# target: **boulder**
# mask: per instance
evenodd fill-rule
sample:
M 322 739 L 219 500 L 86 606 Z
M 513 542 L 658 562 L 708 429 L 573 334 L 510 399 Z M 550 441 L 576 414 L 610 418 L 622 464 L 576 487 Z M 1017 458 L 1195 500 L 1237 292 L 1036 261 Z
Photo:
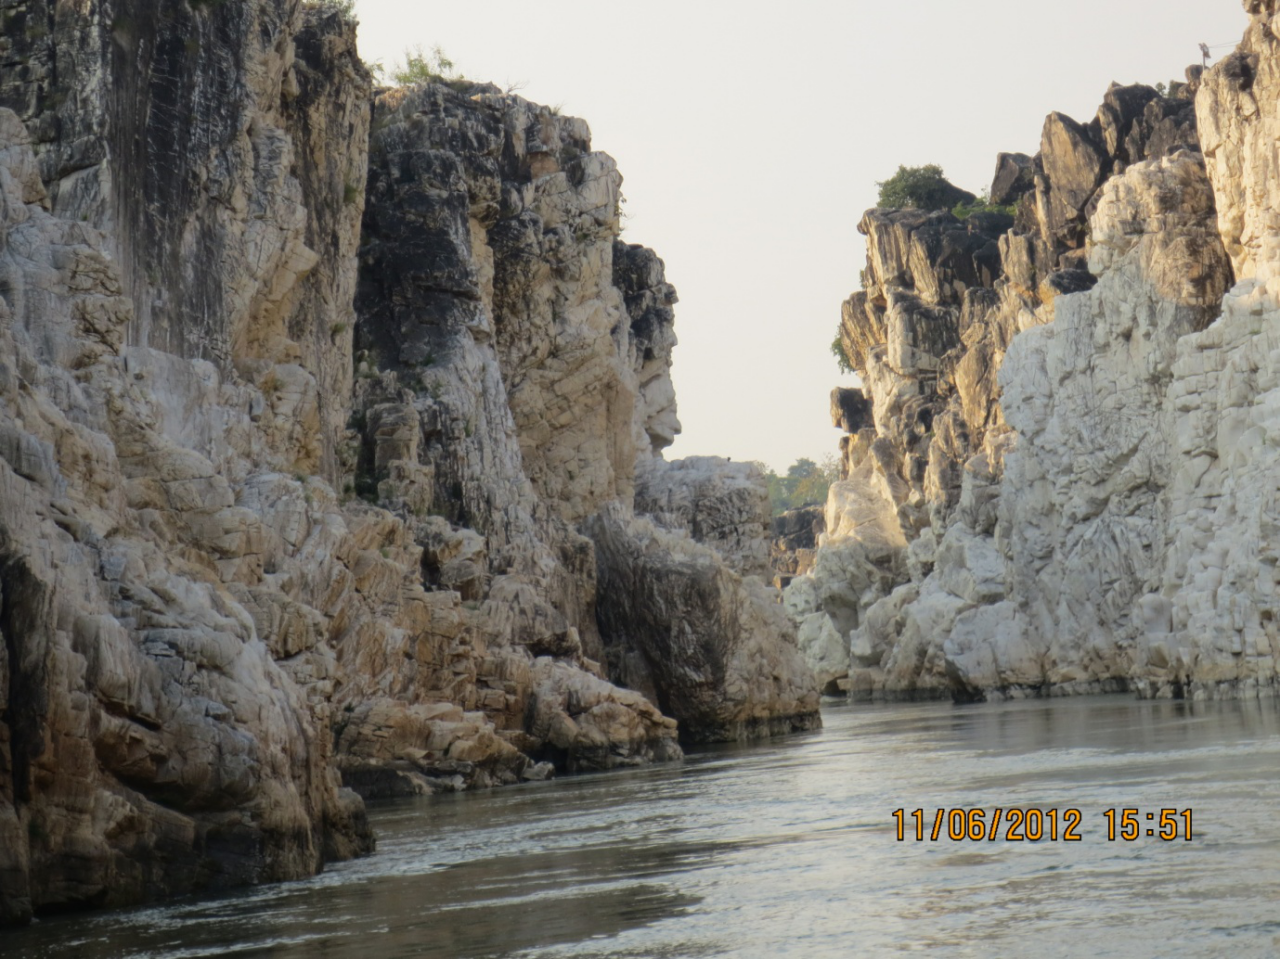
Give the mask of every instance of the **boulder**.
M 1054 112 L 1047 117 L 1042 132 L 1040 160 L 1044 176 L 1037 181 L 1037 201 L 1041 226 L 1046 237 L 1069 248 L 1076 248 L 1083 244 L 1084 211 L 1110 169 L 1110 160 L 1091 130 L 1062 113 Z
M 996 168 L 990 189 L 990 199 L 993 204 L 1007 205 L 1015 203 L 1023 196 L 1034 190 L 1034 179 L 1035 169 L 1032 157 L 1019 153 L 998 153 L 996 163 Z

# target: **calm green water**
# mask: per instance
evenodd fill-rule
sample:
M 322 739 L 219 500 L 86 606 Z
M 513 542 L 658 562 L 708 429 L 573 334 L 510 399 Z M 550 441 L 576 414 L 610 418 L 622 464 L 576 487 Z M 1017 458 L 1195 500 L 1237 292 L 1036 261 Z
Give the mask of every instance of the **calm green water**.
M 1150 703 L 1107 697 L 961 707 L 939 704 L 828 709 L 825 730 L 762 746 L 704 752 L 664 768 L 583 777 L 476 794 L 375 805 L 380 851 L 369 859 L 338 865 L 313 881 L 267 887 L 224 898 L 42 922 L 0 937 L 0 955 L 9 958 L 262 956 L 379 959 L 386 957 L 834 957 L 915 954 L 950 956 L 1280 956 L 1280 715 L 1272 703 Z M 1015 806 L 1081 809 L 1081 842 L 897 842 L 891 811 L 934 808 Z M 1107 841 L 1103 809 L 1193 808 L 1193 841 Z

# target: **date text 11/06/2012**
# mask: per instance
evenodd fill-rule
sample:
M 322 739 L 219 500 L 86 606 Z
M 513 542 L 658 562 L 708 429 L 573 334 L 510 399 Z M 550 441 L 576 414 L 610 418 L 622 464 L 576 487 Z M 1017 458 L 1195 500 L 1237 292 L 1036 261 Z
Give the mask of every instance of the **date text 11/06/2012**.
M 1079 808 L 996 808 L 992 809 L 938 808 L 931 817 L 922 807 L 911 811 L 901 808 L 893 811 L 897 841 L 998 841 L 1082 841 L 1087 833 L 1084 829 L 1084 816 Z M 1136 808 L 1109 808 L 1101 812 L 1106 840 L 1131 842 L 1146 837 L 1162 841 L 1192 841 L 1192 809 L 1164 808 L 1147 812 Z

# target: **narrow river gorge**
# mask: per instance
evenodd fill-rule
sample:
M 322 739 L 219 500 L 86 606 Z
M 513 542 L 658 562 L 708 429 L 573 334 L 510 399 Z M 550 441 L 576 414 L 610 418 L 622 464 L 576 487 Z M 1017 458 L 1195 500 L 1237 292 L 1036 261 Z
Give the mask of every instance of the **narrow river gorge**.
M 907 142 L 861 116 L 882 100 L 932 139 L 939 135 L 895 83 L 807 126 L 791 108 L 829 95 L 808 70 L 750 69 L 784 93 L 784 108 L 767 108 L 724 70 L 724 86 L 687 85 L 670 104 L 649 90 L 663 133 L 643 145 L 669 161 L 694 201 L 663 255 L 626 235 L 622 172 L 582 118 L 466 76 L 437 47 L 384 72 L 359 43 L 355 0 L 0 0 L 0 953 L 13 958 L 955 955 L 1280 956 L 1280 0 L 1214 0 L 1240 41 L 1205 44 L 1179 80 L 1118 62 L 1085 113 L 1051 112 L 1000 151 L 981 195 L 949 182 L 940 165 L 899 166 L 864 214 L 834 193 L 847 155 L 820 146 L 837 126 L 888 171 Z M 777 410 L 803 379 L 733 357 L 737 343 L 810 342 L 794 290 L 818 291 L 821 234 L 769 216 L 814 215 L 866 248 L 812 345 L 838 387 L 806 416 L 831 418 L 829 459 L 782 478 L 754 458 L 775 438 L 799 439 L 799 415 L 777 428 L 751 411 L 757 400 Z M 750 104 L 731 138 L 667 139 L 691 105 Z M 678 324 L 674 279 L 708 275 L 687 258 L 691 246 L 734 266 L 722 299 L 700 298 L 695 280 Z M 729 432 L 679 418 L 674 363 L 733 421 Z M 910 70 L 949 70 L 946 84 L 978 104 L 968 72 L 985 55 L 923 57 Z M 581 18 L 614 24 L 602 48 L 632 40 L 615 16 L 663 22 L 652 7 Z M 756 152 L 764 141 L 786 142 L 784 175 L 769 175 Z M 750 187 L 712 200 L 728 169 L 750 170 Z M 732 255 L 710 227 L 749 237 L 749 255 Z M 406 40 L 431 17 L 400 3 Z M 841 158 L 838 177 L 819 174 L 819 153 Z M 693 363 L 699 337 L 716 344 L 712 362 Z M 765 287 L 785 291 L 786 309 L 765 308 Z M 784 269 L 778 250 L 800 251 L 803 268 Z
M 372 804 L 379 849 L 372 857 L 335 865 L 315 879 L 158 907 L 43 920 L 6 936 L 8 959 L 74 955 L 88 959 L 193 959 L 205 956 L 368 957 L 822 957 L 926 953 L 953 956 L 1027 955 L 1064 956 L 1273 956 L 1280 948 L 1280 880 L 1272 865 L 1280 854 L 1275 778 L 1280 761 L 1280 714 L 1272 703 L 1144 701 L 1108 696 L 1025 701 L 968 707 L 934 704 L 835 707 L 824 710 L 825 729 L 766 744 L 695 751 L 679 764 L 569 778 L 508 789 Z M 1080 808 L 1079 842 L 897 841 L 893 809 Z M 1108 841 L 1104 809 L 1193 809 L 1193 839 Z

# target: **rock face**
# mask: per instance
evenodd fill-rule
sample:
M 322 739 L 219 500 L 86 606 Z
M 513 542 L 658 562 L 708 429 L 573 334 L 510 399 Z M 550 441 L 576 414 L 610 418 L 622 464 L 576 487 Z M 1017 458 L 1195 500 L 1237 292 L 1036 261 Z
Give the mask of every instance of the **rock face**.
M 991 195 L 1019 205 L 1012 223 L 913 211 L 869 210 L 859 227 L 869 238 L 865 289 L 845 304 L 841 334 L 865 386 L 833 397 L 833 419 L 842 429 L 843 480 L 832 487 L 813 571 L 792 581 L 785 598 L 807 657 L 826 685 L 870 697 L 951 696 L 958 699 L 1135 688 L 1144 695 L 1231 695 L 1276 687 L 1272 615 L 1275 585 L 1256 571 L 1269 569 L 1266 470 L 1271 469 L 1267 270 L 1269 171 L 1266 122 L 1251 98 L 1275 68 L 1276 52 L 1260 9 L 1239 53 L 1202 76 L 1197 68 L 1166 97 L 1147 87 L 1111 87 L 1090 124 L 1051 113 L 1037 155 L 1000 154 Z
M 770 564 L 775 573 L 775 584 L 783 588 L 795 577 L 807 573 L 813 568 L 816 551 L 821 536 L 825 531 L 825 509 L 821 506 L 809 506 L 788 510 L 772 519 L 772 530 L 773 538 L 770 544 Z
M 735 740 L 818 727 L 818 695 L 808 668 L 797 649 L 793 629 L 775 596 L 757 577 L 740 578 L 725 565 L 716 552 L 642 520 L 626 522 L 625 512 L 603 511 L 591 524 L 600 572 L 600 624 L 609 639 L 610 671 L 628 686 L 646 692 L 662 708 L 680 721 L 682 734 L 693 741 Z
M 4 638 L 0 673 L 0 918 L 20 921 L 43 909 L 131 902 L 194 890 L 310 875 L 325 861 L 371 848 L 359 799 L 339 783 L 328 731 L 336 666 L 325 613 L 372 619 L 352 577 L 319 583 L 303 574 L 309 552 L 333 549 L 339 506 L 326 485 L 292 478 L 323 469 L 327 442 L 318 378 L 329 366 L 288 331 L 303 328 L 294 306 L 305 299 L 329 300 L 354 279 L 354 264 L 313 252 L 304 241 L 308 217 L 344 204 L 319 186 L 304 204 L 288 127 L 345 113 L 366 96 L 367 80 L 341 23 L 324 23 L 263 3 L 132 21 L 120 10 L 109 25 L 97 4 L 78 11 L 27 4 L 24 30 L 7 31 L 3 99 L 22 113 L 0 112 L 3 195 L 0 427 L 0 631 Z M 292 115 L 280 108 L 293 57 L 289 38 L 305 28 L 331 36 L 331 56 L 352 72 L 347 85 L 317 83 Z M 195 90 L 174 81 L 173 42 L 182 34 L 239 44 L 237 57 L 208 57 Z M 363 170 L 358 130 L 329 161 L 339 172 Z M 166 108 L 125 115 L 122 104 L 161 87 Z M 358 564 L 361 553 L 350 540 L 332 566 Z
M 767 486 L 757 467 L 747 463 L 735 463 L 716 457 L 691 457 L 679 461 L 653 463 L 641 476 L 635 500 L 636 508 L 667 528 L 685 530 L 698 542 L 711 547 L 739 574 L 767 577 L 769 569 L 769 549 L 767 535 L 771 522 Z
M 660 455 L 679 429 L 670 380 L 674 292 L 653 252 L 617 242 L 619 177 L 610 157 L 591 152 L 586 124 L 484 86 L 457 90 L 435 84 L 380 95 L 375 111 L 363 276 L 359 297 L 363 381 L 356 385 L 369 427 L 357 485 L 392 492 L 401 499 L 382 499 L 417 530 L 429 521 L 405 511 L 410 498 L 446 513 L 448 527 L 469 526 L 483 536 L 489 554 L 472 563 L 494 646 L 564 657 L 593 672 L 602 662 L 612 680 L 641 691 L 677 720 L 684 739 L 744 738 L 816 723 L 817 693 L 785 617 L 738 611 L 733 604 L 771 602 L 752 578 L 767 572 L 767 495 L 763 479 L 752 466 L 706 457 L 667 464 Z M 632 552 L 645 542 L 654 579 L 646 579 Z M 422 476 L 411 495 L 391 473 Z M 684 642 L 696 622 L 704 648 Z M 634 517 L 649 512 L 662 531 Z M 647 726 L 641 744 L 656 739 Z
M 1219 320 L 1179 342 L 1164 409 L 1165 427 L 1176 448 L 1162 560 L 1157 577 L 1141 600 L 1142 632 L 1135 655 L 1141 692 L 1151 695 L 1274 695 L 1277 685 L 1280 632 L 1277 623 L 1277 539 L 1275 529 L 1276 412 L 1280 403 L 1277 328 L 1280 317 L 1280 234 L 1274 216 L 1277 186 L 1270 137 L 1280 126 L 1275 97 L 1280 88 L 1277 4 L 1252 0 L 1244 5 L 1252 18 L 1239 49 L 1205 74 L 1195 103 L 1202 146 L 1217 205 L 1217 227 L 1238 281 L 1223 300 Z
M 666 464 L 660 453 L 679 429 L 670 377 L 674 292 L 653 252 L 617 241 L 619 176 L 610 158 L 590 150 L 587 125 L 487 87 L 375 90 L 355 51 L 354 25 L 333 9 L 280 0 L 150 7 L 139 2 L 58 4 L 35 0 L 5 14 L 0 95 L 0 924 L 55 910 L 131 903 L 246 883 L 302 877 L 373 846 L 359 797 L 478 787 L 675 758 L 684 739 L 739 738 L 815 724 L 817 685 L 771 595 L 754 578 L 766 554 L 759 478 L 729 463 Z M 645 541 L 644 568 L 615 544 Z M 624 611 L 644 609 L 644 630 L 624 628 Z M 666 531 L 636 516 L 659 506 Z M 680 630 L 697 621 L 698 643 Z

